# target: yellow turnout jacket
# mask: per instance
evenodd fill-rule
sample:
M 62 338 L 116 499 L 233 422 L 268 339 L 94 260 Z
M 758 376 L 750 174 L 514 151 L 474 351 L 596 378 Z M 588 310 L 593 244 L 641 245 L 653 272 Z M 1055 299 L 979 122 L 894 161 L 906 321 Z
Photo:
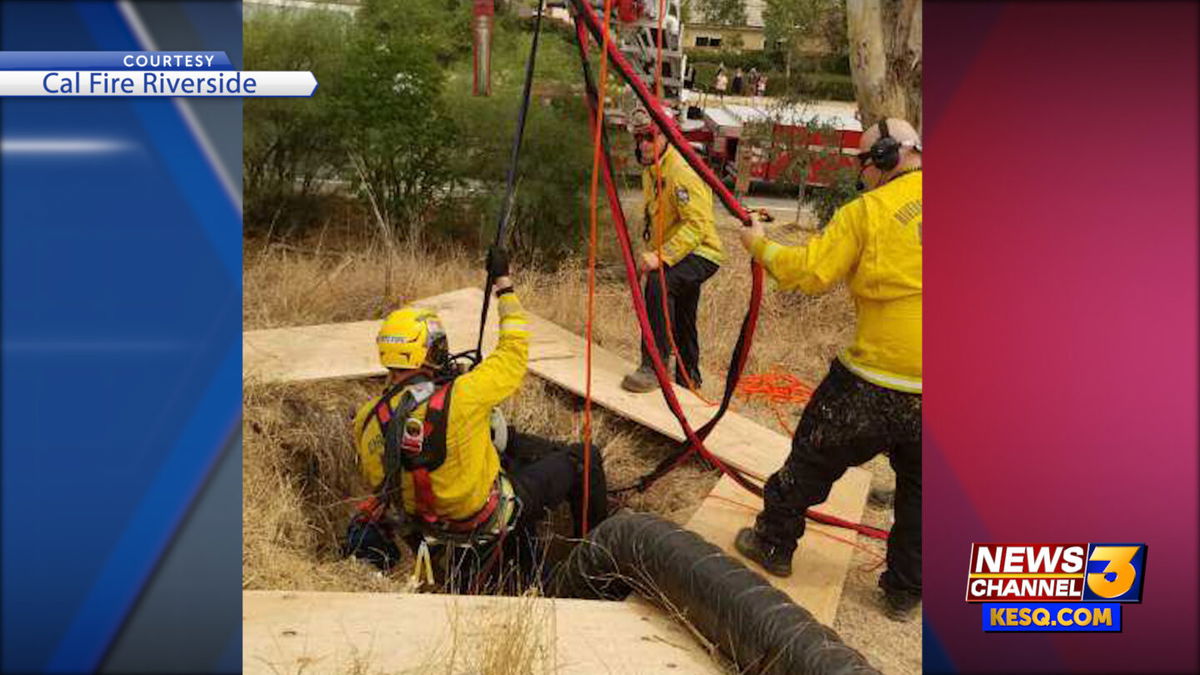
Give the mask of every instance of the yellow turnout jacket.
M 474 516 L 485 504 L 500 472 L 499 458 L 490 438 L 490 416 L 493 408 L 518 390 L 527 368 L 529 334 L 526 315 L 515 293 L 507 293 L 499 298 L 500 332 L 497 348 L 472 371 L 456 378 L 451 391 L 446 436 L 446 460 L 440 467 L 429 473 L 435 498 L 435 511 L 440 518 L 462 520 Z M 384 437 L 373 411 L 383 396 L 368 401 L 359 409 L 354 422 L 361 472 L 373 488 L 378 488 L 384 477 Z M 415 491 L 411 475 L 404 471 L 402 482 L 404 509 L 410 514 L 416 513 Z M 403 389 L 392 398 L 390 405 L 396 411 L 403 395 Z M 424 420 L 426 403 L 419 406 L 412 416 Z
M 838 356 L 847 368 L 869 382 L 891 389 L 913 393 L 922 392 L 922 176 L 919 170 L 899 176 L 840 208 L 823 231 L 799 246 L 784 246 L 761 237 L 754 242 L 750 251 L 782 289 L 797 289 L 810 294 L 822 293 L 838 280 L 846 278 L 856 306 L 857 330 L 853 344 Z
M 668 146 L 661 160 L 662 189 L 661 198 L 656 190 L 658 183 L 655 166 L 644 167 L 642 175 L 644 215 L 651 227 L 658 228 L 660 223 L 658 212 L 661 207 L 662 260 L 669 266 L 676 264 L 689 254 L 695 254 L 719 265 L 723 258 L 723 251 L 714 220 L 712 192 L 673 147 Z M 659 232 L 655 232 L 650 244 L 655 246 Z

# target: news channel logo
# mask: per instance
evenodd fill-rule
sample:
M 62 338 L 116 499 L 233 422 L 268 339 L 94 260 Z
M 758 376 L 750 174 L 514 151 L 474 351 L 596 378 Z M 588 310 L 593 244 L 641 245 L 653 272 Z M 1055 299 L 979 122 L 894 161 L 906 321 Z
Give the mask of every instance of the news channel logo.
M 966 596 L 967 603 L 982 603 L 983 631 L 992 632 L 1062 631 L 1120 632 L 1123 604 L 1141 602 L 1147 547 L 1144 543 L 977 543 L 972 545 Z

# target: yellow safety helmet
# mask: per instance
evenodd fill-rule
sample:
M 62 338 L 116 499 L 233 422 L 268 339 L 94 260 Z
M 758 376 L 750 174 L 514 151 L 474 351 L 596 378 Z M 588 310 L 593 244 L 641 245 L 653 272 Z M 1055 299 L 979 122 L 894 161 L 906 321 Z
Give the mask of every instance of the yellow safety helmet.
M 416 369 L 424 366 L 437 367 L 443 365 L 448 355 L 448 342 L 440 320 L 433 310 L 410 306 L 391 312 L 384 321 L 376 338 L 381 364 L 390 369 Z

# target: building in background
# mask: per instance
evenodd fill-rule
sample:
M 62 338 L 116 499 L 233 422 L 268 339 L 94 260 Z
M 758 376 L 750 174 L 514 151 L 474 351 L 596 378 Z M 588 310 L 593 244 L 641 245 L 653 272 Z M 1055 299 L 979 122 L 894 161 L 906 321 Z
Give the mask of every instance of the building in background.
M 684 47 L 689 50 L 708 51 L 730 50 L 751 51 L 763 51 L 767 48 L 763 15 L 767 0 L 743 0 L 744 22 L 734 25 L 710 22 L 705 14 L 702 3 L 692 0 L 688 7 L 687 28 Z M 814 35 L 804 39 L 799 52 L 812 56 L 825 56 L 831 52 L 822 36 Z
M 765 47 L 763 12 L 767 0 L 744 0 L 743 5 L 745 16 L 745 25 L 726 25 L 709 22 L 699 4 L 693 0 L 689 7 L 689 14 L 686 23 L 685 47 L 689 49 L 695 48 L 716 50 L 725 49 L 737 49 L 751 51 L 762 51 Z

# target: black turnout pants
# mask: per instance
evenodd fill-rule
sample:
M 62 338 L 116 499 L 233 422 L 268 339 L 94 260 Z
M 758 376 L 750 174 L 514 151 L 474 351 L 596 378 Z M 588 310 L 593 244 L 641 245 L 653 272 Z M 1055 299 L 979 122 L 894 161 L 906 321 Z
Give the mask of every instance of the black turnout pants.
M 513 487 L 521 508 L 516 520 L 505 533 L 499 553 L 494 546 L 455 547 L 448 562 L 451 570 L 447 578 L 449 590 L 456 593 L 497 592 L 518 592 L 547 575 L 544 563 L 546 544 L 539 535 L 538 526 L 550 511 L 565 502 L 569 503 L 574 522 L 573 535 L 579 537 L 582 523 L 583 471 L 582 443 L 564 444 L 518 432 L 509 426 L 507 448 L 502 458 L 503 468 Z M 599 448 L 593 444 L 591 453 L 588 525 L 590 529 L 607 517 L 607 484 Z
M 679 354 L 675 377 L 678 382 L 682 382 L 681 372 L 685 369 L 693 384 L 699 386 L 701 382 L 699 366 L 699 345 L 696 323 L 702 284 L 720 269 L 717 264 L 699 256 L 690 254 L 673 266 L 665 266 L 646 275 L 644 293 L 648 318 L 660 356 L 665 363 L 671 352 L 671 346 L 663 313 L 662 282 L 660 277 L 664 276 L 667 293 L 667 306 L 673 335 Z M 650 367 L 652 360 L 643 342 L 642 349 L 642 366 Z
M 919 595 L 922 587 L 921 568 L 921 473 L 921 396 L 888 389 L 869 383 L 850 372 L 841 362 L 835 359 L 826 378 L 821 382 L 804 411 L 793 439 L 791 452 L 783 467 L 769 478 L 765 486 L 764 509 L 757 518 L 756 531 L 765 542 L 790 556 L 805 531 L 805 511 L 827 499 L 832 485 L 849 467 L 861 465 L 881 452 L 887 453 L 896 475 L 895 522 L 888 541 L 887 567 L 882 580 L 890 589 Z
M 514 529 L 532 528 L 546 516 L 547 512 L 566 501 L 570 507 L 573 519 L 573 536 L 581 537 L 583 486 L 583 443 L 562 444 L 532 435 L 516 432 L 511 429 L 506 453 L 508 457 L 506 471 L 521 504 L 522 511 Z M 593 443 L 589 471 L 588 510 L 588 525 L 590 529 L 607 517 L 607 485 L 600 449 Z

